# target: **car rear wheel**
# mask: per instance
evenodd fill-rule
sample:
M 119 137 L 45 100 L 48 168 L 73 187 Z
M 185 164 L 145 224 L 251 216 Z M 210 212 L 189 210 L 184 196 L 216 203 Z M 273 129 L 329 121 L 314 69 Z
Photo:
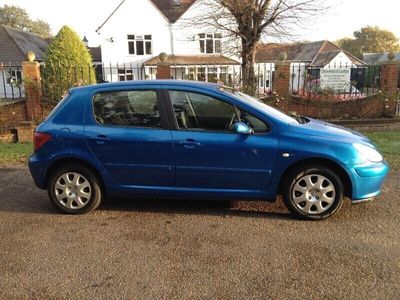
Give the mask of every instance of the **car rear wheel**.
M 331 170 L 325 167 L 318 166 L 316 167 L 302 168 L 294 171 L 289 176 L 284 187 L 283 198 L 288 210 L 296 217 L 303 219 L 310 219 L 315 220 L 328 218 L 339 210 L 343 202 L 344 192 L 343 185 L 339 177 Z
M 102 192 L 97 178 L 90 170 L 82 166 L 72 164 L 60 168 L 51 174 L 48 187 L 48 192 L 51 202 L 60 210 L 65 213 L 74 214 L 80 214 L 87 213 L 95 209 L 100 205 L 102 197 Z

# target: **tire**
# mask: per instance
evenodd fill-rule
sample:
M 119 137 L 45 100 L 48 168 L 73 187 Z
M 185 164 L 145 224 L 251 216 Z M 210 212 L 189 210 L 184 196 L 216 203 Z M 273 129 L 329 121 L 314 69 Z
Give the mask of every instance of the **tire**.
M 300 219 L 315 220 L 320 220 L 328 218 L 339 210 L 342 205 L 344 196 L 344 190 L 342 182 L 336 173 L 330 169 L 323 166 L 314 166 L 297 169 L 290 173 L 283 187 L 283 199 L 286 206 L 293 216 Z
M 98 179 L 88 168 L 75 164 L 69 164 L 56 170 L 50 175 L 48 187 L 47 189 L 50 200 L 58 209 L 65 213 L 72 214 L 82 214 L 90 212 L 97 208 L 101 204 L 103 194 Z

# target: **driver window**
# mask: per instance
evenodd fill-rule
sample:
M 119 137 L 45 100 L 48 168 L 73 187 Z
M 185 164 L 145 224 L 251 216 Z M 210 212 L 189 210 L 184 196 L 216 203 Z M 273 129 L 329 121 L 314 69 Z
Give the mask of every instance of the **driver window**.
M 206 95 L 182 91 L 169 91 L 170 98 L 173 106 L 175 115 L 179 126 L 182 129 L 218 131 L 230 131 L 230 128 L 237 118 L 237 113 L 235 107 L 229 104 Z
M 245 111 L 240 109 L 240 117 L 241 121 L 253 129 L 254 133 L 264 133 L 269 131 L 269 129 L 268 125 L 261 120 L 256 117 Z
M 219 131 L 232 132 L 232 125 L 239 121 L 244 123 L 253 129 L 255 133 L 264 133 L 269 131 L 269 127 L 261 120 L 247 112 L 232 105 L 209 96 L 196 93 L 181 91 L 169 91 L 170 98 L 173 106 L 176 119 L 180 129 Z

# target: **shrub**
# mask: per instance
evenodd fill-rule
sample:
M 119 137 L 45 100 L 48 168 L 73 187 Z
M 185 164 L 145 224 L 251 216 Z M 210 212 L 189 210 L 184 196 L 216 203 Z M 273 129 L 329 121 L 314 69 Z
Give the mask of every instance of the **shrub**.
M 77 34 L 67 26 L 63 26 L 56 36 L 50 44 L 46 52 L 44 66 L 42 70 L 44 93 L 45 98 L 58 101 L 61 99 L 68 89 L 75 86 L 86 85 L 95 83 L 95 72 L 93 67 L 91 55 Z

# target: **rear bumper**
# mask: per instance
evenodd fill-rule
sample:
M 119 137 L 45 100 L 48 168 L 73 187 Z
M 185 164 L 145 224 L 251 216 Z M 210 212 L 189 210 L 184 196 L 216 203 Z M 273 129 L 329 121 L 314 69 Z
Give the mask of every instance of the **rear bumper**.
M 36 186 L 42 189 L 46 189 L 47 188 L 45 180 L 45 174 L 47 167 L 47 166 L 43 160 L 38 159 L 37 155 L 33 154 L 33 155 L 29 157 L 28 165 L 29 167 L 30 172 Z
M 379 163 L 366 163 L 362 165 L 358 165 L 351 168 L 352 186 L 352 199 L 353 203 L 369 202 L 376 196 L 380 194 L 382 185 L 389 171 L 389 167 L 386 161 L 383 161 Z

